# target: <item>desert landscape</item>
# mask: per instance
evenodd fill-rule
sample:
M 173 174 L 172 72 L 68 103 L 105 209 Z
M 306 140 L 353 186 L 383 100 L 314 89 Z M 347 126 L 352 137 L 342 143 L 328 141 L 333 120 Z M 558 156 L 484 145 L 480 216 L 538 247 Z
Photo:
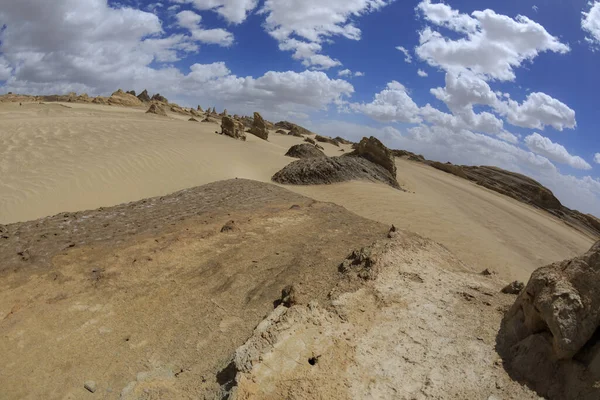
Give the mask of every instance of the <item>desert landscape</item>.
M 600 346 L 597 284 L 600 265 L 600 223 L 596 217 L 565 208 L 551 192 L 530 178 L 495 168 L 441 164 L 401 149 L 389 149 L 373 136 L 356 143 L 340 137 L 325 137 L 288 121 L 266 122 L 259 112 L 245 116 L 176 105 L 161 96 L 117 90 L 111 97 L 0 95 L 0 353 L 0 397 L 8 399 L 388 399 L 600 399 Z

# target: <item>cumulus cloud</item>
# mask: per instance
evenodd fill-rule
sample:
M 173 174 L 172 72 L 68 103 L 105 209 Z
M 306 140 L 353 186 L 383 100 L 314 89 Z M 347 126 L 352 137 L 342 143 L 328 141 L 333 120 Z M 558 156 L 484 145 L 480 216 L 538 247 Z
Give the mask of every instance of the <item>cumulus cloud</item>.
M 593 48 L 597 48 L 600 44 L 600 1 L 595 1 L 594 3 L 590 3 L 592 8 L 587 12 L 582 12 L 582 17 L 581 26 L 586 34 L 586 41 L 591 44 Z
M 338 76 L 343 77 L 352 77 L 352 76 L 356 77 L 360 77 L 364 76 L 364 73 L 359 71 L 355 72 L 353 72 L 349 69 L 346 69 L 338 71 Z
M 433 66 L 440 67 L 448 71 L 469 70 L 488 79 L 507 80 L 511 81 L 515 79 L 514 68 L 521 66 L 524 61 L 532 60 L 541 52 L 549 51 L 563 53 L 570 51 L 569 46 L 560 42 L 559 39 L 549 34 L 543 26 L 524 16 L 518 16 L 514 19 L 504 15 L 496 14 L 493 10 L 475 11 L 470 15 L 462 14 L 443 3 L 432 4 L 430 0 L 424 0 L 417 7 L 425 19 L 432 24 L 449 29 L 464 36 L 458 39 L 448 38 L 428 26 L 420 34 L 416 55 Z
M 543 156 L 554 162 L 565 164 L 577 169 L 588 170 L 593 167 L 582 158 L 578 156 L 574 156 L 569 153 L 564 146 L 553 142 L 549 139 L 537 133 L 533 133 L 525 138 L 525 143 L 529 149 L 535 153 Z
M 396 49 L 403 53 L 405 57 L 405 62 L 408 63 L 412 63 L 412 56 L 408 49 L 402 46 L 397 46 Z
M 453 113 L 459 114 L 472 109 L 473 105 L 483 105 L 491 107 L 497 113 L 505 117 L 510 124 L 521 127 L 536 129 L 542 129 L 546 126 L 551 126 L 557 130 L 572 129 L 576 127 L 575 111 L 563 103 L 544 93 L 535 92 L 529 94 L 524 102 L 520 104 L 504 94 L 494 92 L 486 81 L 479 76 L 469 71 L 463 71 L 458 73 L 450 72 L 446 73 L 446 86 L 442 88 L 435 88 L 430 91 L 435 97 L 444 102 Z
M 36 0 L 24 0 L 17 2 L 9 2 L 0 7 L 0 25 L 7 25 L 0 33 L 0 81 L 5 81 L 1 90 L 25 93 L 45 94 L 72 92 L 107 95 L 119 88 L 159 92 L 175 101 L 194 106 L 199 97 L 214 104 L 226 104 L 229 109 L 242 111 L 267 110 L 271 115 L 300 114 L 327 108 L 330 104 L 340 104 L 353 93 L 354 89 L 346 80 L 331 79 L 324 73 L 315 71 L 293 72 L 278 72 L 270 71 L 259 77 L 240 77 L 231 73 L 224 63 L 193 64 L 187 72 L 167 64 L 178 60 L 189 53 L 199 51 L 195 39 L 187 35 L 164 35 L 159 18 L 151 13 L 129 8 L 113 8 L 99 0 L 57 0 L 50 3 Z M 201 17 L 192 11 L 177 14 L 177 23 L 191 31 L 200 30 Z M 202 40 L 223 43 L 223 36 L 202 36 Z M 29 12 L 35 8 L 40 12 Z
M 547 124 L 560 131 L 566 128 L 571 129 L 576 127 L 575 111 L 570 108 L 565 104 L 547 94 L 535 92 L 529 94 L 524 102 L 520 104 L 515 101 L 510 99 L 505 102 L 496 104 L 496 108 L 501 114 L 506 115 L 508 122 L 514 125 L 527 128 L 538 129 L 543 129 Z
M 395 122 L 418 123 L 422 121 L 419 115 L 419 108 L 414 102 L 403 85 L 395 80 L 387 84 L 386 89 L 376 94 L 373 101 L 369 103 L 354 103 L 350 105 L 351 109 L 362 113 L 380 122 Z
M 600 164 L 600 153 L 596 153 L 594 156 L 594 162 L 598 164 Z
M 360 16 L 377 10 L 387 5 L 388 0 L 333 0 L 326 2 L 319 0 L 289 1 L 273 0 L 266 0 L 260 12 L 267 15 L 264 26 L 268 33 L 279 42 L 281 50 L 295 51 L 294 58 L 305 60 L 304 65 L 319 68 L 325 69 L 340 65 L 340 62 L 324 55 L 318 54 L 322 49 L 320 43 L 339 36 L 352 40 L 360 40 L 361 32 L 353 23 L 353 19 Z
M 178 26 L 186 29 L 190 32 L 192 39 L 205 43 L 212 44 L 217 44 L 221 46 L 227 47 L 232 45 L 234 40 L 233 34 L 223 29 L 203 29 L 201 26 L 202 17 L 194 12 L 192 11 L 187 10 L 179 12 L 176 16 Z
M 180 4 L 192 4 L 194 8 L 200 11 L 205 11 L 209 10 L 215 12 L 225 19 L 229 23 L 239 24 L 246 20 L 249 13 L 257 7 L 258 0 L 170 0 L 170 2 Z
M 417 72 L 418 76 L 422 77 L 426 77 L 428 76 L 427 72 L 424 71 L 420 69 L 419 68 Z

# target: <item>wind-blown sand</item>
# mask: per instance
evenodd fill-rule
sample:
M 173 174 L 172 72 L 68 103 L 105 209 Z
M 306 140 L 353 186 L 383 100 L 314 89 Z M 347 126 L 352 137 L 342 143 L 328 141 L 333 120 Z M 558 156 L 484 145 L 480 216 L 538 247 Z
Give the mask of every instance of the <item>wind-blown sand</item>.
M 78 104 L 26 104 L 22 106 L 0 103 L 0 224 L 29 220 L 66 211 L 90 209 L 167 194 L 186 188 L 235 177 L 269 182 L 272 175 L 294 159 L 283 156 L 292 145 L 300 143 L 303 139 L 271 132 L 268 143 L 250 134 L 244 143 L 214 133 L 221 128 L 217 124 L 188 122 L 187 117 L 173 114 L 168 118 L 144 114 L 144 109 Z M 533 269 L 557 260 L 570 258 L 587 250 L 594 241 L 544 212 L 437 170 L 413 162 L 397 159 L 399 183 L 410 192 L 406 193 L 381 185 L 363 182 L 352 182 L 327 186 L 287 186 L 292 190 L 318 200 L 334 202 L 361 216 L 407 229 L 433 239 L 445 245 L 474 270 L 493 269 L 506 278 L 526 280 Z M 338 147 L 321 142 L 327 155 L 343 155 Z

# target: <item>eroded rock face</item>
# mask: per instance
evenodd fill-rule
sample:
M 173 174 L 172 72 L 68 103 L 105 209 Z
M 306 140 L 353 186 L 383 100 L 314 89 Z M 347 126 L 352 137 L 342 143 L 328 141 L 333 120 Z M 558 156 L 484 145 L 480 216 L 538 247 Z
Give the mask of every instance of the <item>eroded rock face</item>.
M 268 130 L 266 122 L 258 112 L 255 112 L 252 126 L 248 132 L 264 140 L 268 140 Z
M 600 378 L 600 338 L 598 334 L 600 325 L 600 242 L 597 242 L 587 253 L 582 256 L 537 269 L 505 317 L 499 338 L 509 366 L 518 378 L 525 380 L 534 386 L 539 393 L 553 399 L 561 399 L 600 398 L 600 387 L 594 385 Z
M 107 102 L 111 105 L 132 106 L 141 106 L 142 102 L 135 96 L 129 93 L 124 92 L 121 88 L 111 95 Z
M 157 104 L 153 103 L 155 104 L 151 104 L 149 108 L 146 113 L 154 114 L 163 116 L 167 116 L 166 112 L 162 107 Z
M 246 140 L 246 136 L 244 132 L 244 126 L 239 122 L 229 117 L 226 116 L 222 118 L 221 129 L 222 127 L 222 134 L 232 137 L 232 138 L 244 141 Z
M 138 99 L 143 102 L 150 102 L 151 100 L 151 99 L 147 91 L 148 90 L 145 90 L 137 96 Z
M 167 98 L 166 98 L 158 93 L 154 95 L 153 95 L 151 99 L 151 100 L 160 102 L 165 103 L 169 103 Z
M 364 158 L 376 164 L 381 166 L 391 173 L 393 177 L 396 177 L 396 167 L 393 153 L 375 137 L 366 138 L 365 136 L 359 143 L 355 151 L 349 154 Z

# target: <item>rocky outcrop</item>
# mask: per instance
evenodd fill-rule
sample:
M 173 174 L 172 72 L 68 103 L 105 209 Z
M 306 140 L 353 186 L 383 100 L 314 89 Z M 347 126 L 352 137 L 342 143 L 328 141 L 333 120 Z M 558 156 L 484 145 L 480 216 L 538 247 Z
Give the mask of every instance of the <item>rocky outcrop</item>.
M 364 180 L 384 183 L 396 188 L 400 188 L 396 180 L 386 169 L 363 158 L 357 157 L 342 156 L 340 157 L 330 157 L 306 158 L 291 163 L 275 174 L 272 178 L 273 181 L 284 184 L 303 185 L 309 185 L 330 184 L 344 182 L 354 180 Z
M 244 132 L 244 126 L 240 122 L 236 121 L 230 117 L 226 116 L 222 118 L 221 129 L 222 129 L 221 134 L 226 135 L 235 139 L 246 141 L 246 136 Z
M 135 97 L 136 95 L 136 94 L 135 90 L 129 90 L 131 91 L 127 91 L 126 93 L 131 95 Z
M 350 145 L 354 144 L 352 143 L 354 142 L 345 139 L 339 136 L 335 137 L 337 138 L 334 138 L 335 141 L 341 144 Z
M 285 131 L 281 129 L 277 129 L 275 133 L 282 134 L 282 135 L 286 135 L 289 134 Z
M 423 162 L 427 161 L 423 155 L 419 155 L 405 150 L 391 150 L 394 156 L 400 158 L 405 158 L 412 161 Z
M 510 372 L 518 379 L 525 380 L 542 395 L 552 399 L 600 399 L 600 387 L 596 384 L 600 379 L 600 289 L 600 242 L 597 242 L 587 253 L 582 256 L 537 269 L 532 275 L 527 285 L 504 318 L 499 338 L 500 347 Z
M 312 138 L 308 137 L 306 137 L 305 139 L 304 137 L 304 142 L 311 143 L 309 144 L 316 145 L 316 143 Z
M 288 134 L 292 136 L 299 137 L 304 137 L 301 130 L 300 130 L 298 126 L 294 126 L 289 132 Z
M 142 102 L 147 103 L 151 101 L 151 99 L 147 91 L 148 90 L 145 90 L 136 97 Z
M 449 163 L 443 163 L 432 161 L 427 163 L 434 168 L 456 176 L 465 179 L 469 179 L 461 166 L 460 166 Z
M 268 140 L 269 133 L 265 121 L 259 113 L 255 111 L 252 126 L 248 132 L 264 140 Z
M 108 104 L 113 105 L 126 106 L 133 107 L 142 105 L 142 102 L 135 96 L 129 93 L 124 92 L 123 90 L 119 89 L 110 96 L 108 100 Z
M 282 121 L 275 123 L 274 127 L 284 129 L 290 131 L 295 128 L 302 135 L 310 135 L 313 133 L 312 132 L 296 124 L 292 123 L 288 121 Z
M 385 168 L 395 178 L 397 173 L 394 157 L 391 151 L 376 138 L 374 137 L 367 138 L 365 137 L 359 143 L 355 151 L 349 154 L 349 156 L 359 156 Z
M 167 116 L 167 114 L 163 107 L 162 107 L 158 104 L 154 103 L 150 105 L 150 106 L 146 113 L 159 115 L 162 116 Z
M 316 134 L 315 139 L 317 142 L 328 143 L 339 147 L 339 143 L 333 139 L 332 138 L 319 135 L 317 135 Z
M 197 106 L 197 111 L 201 113 L 205 112 L 204 111 L 200 105 Z
M 297 158 L 301 159 L 308 158 L 327 157 L 322 151 L 318 149 L 313 145 L 308 144 L 304 143 L 292 146 L 285 155 L 289 157 Z
M 215 123 L 215 124 L 219 122 L 213 118 L 209 116 L 205 117 L 201 122 L 206 123 Z
M 192 117 L 187 121 L 194 122 L 200 122 L 198 120 L 193 117 Z
M 153 95 L 151 99 L 153 101 L 155 101 L 167 104 L 169 103 L 168 99 L 163 96 L 162 96 L 158 93 L 154 95 Z

